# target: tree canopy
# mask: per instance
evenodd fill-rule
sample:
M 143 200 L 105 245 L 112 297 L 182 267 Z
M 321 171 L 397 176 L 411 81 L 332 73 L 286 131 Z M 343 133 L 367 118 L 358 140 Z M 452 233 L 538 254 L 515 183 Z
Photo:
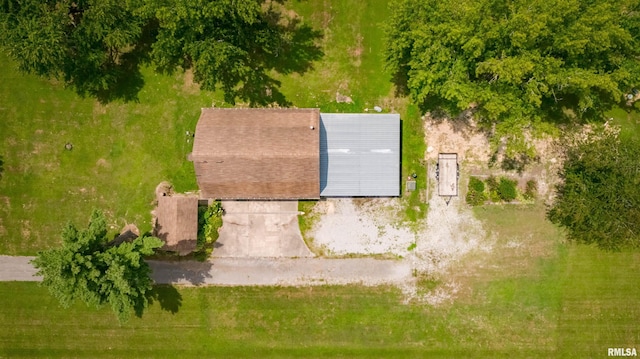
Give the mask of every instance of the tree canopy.
M 612 250 L 640 246 L 640 161 L 640 141 L 628 135 L 618 135 L 616 131 L 600 126 L 587 136 L 563 140 L 563 144 L 567 147 L 565 161 L 560 173 L 562 183 L 557 186 L 557 196 L 547 215 L 551 221 L 566 228 L 569 239 L 580 243 L 595 244 L 604 249 Z
M 133 312 L 140 316 L 149 301 L 149 292 L 152 288 L 149 265 L 144 261 L 144 257 L 153 254 L 155 249 L 162 246 L 162 242 L 157 238 L 144 236 L 118 244 L 108 241 L 105 216 L 99 211 L 93 211 L 87 229 L 79 230 L 72 224 L 67 224 L 62 233 L 62 247 L 39 252 L 37 257 L 32 262 L 38 270 L 37 274 L 43 276 L 43 283 L 65 308 L 79 299 L 91 306 L 101 307 L 106 304 L 110 305 L 120 321 L 126 321 Z
M 264 105 L 275 102 L 285 106 L 288 102 L 278 90 L 280 83 L 270 74 L 271 70 L 281 73 L 304 72 L 310 68 L 312 61 L 320 58 L 322 53 L 314 42 L 320 37 L 320 33 L 300 23 L 298 18 L 283 15 L 282 6 L 273 1 L 246 0 L 242 1 L 213 1 L 190 0 L 186 1 L 150 1 L 147 9 L 159 23 L 157 38 L 153 46 L 152 57 L 157 68 L 162 71 L 171 71 L 177 67 L 192 68 L 195 80 L 203 89 L 214 90 L 219 86 L 224 92 L 226 101 L 235 103 L 236 98 L 254 105 Z
M 61 80 L 75 89 L 79 94 L 95 96 L 106 101 L 116 97 L 128 99 L 133 99 L 142 85 L 142 79 L 138 67 L 139 58 L 136 52 L 139 48 L 145 22 L 135 11 L 135 1 L 95 0 L 72 1 L 68 0 L 49 1 L 31 0 L 18 1 L 6 0 L 0 3 L 0 43 L 17 62 L 20 70 L 30 73 Z
M 486 127 L 494 132 L 494 146 L 503 138 L 508 139 L 507 154 L 511 156 L 531 150 L 522 132 L 532 135 L 553 130 L 552 122 L 600 118 L 604 110 L 622 101 L 624 94 L 640 84 L 640 0 L 513 0 L 396 0 L 391 5 L 392 14 L 386 29 L 386 60 L 400 89 L 406 89 L 417 104 L 444 109 L 452 115 L 471 108 Z
M 122 1 L 108 0 L 5 0 L 0 3 L 0 43 L 23 71 L 62 80 L 82 95 L 95 96 L 104 101 L 120 98 L 133 101 L 144 84 L 139 66 L 150 61 L 159 71 L 172 72 L 178 69 L 193 69 L 195 81 L 208 90 L 223 89 L 227 101 L 234 103 L 237 98 L 253 105 L 262 105 L 274 102 L 288 104 L 278 89 L 279 83 L 270 73 L 305 72 L 322 54 L 314 42 L 320 37 L 320 33 L 301 23 L 297 17 L 284 16 L 282 4 L 265 0 L 215 1 L 191 0 L 126 0 Z

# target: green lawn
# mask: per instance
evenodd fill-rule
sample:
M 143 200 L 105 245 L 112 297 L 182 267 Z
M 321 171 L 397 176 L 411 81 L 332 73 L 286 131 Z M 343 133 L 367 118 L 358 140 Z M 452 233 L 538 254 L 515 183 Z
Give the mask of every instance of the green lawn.
M 404 305 L 402 292 L 392 287 L 369 288 L 358 286 L 291 288 L 269 287 L 237 288 L 221 287 L 187 288 L 157 287 L 163 303 L 155 302 L 142 316 L 120 326 L 109 308 L 98 310 L 80 304 L 63 310 L 45 290 L 34 283 L 0 283 L 0 357 L 337 357 L 423 357 L 534 358 L 605 357 L 607 347 L 636 347 L 640 345 L 640 294 L 637 290 L 640 253 L 607 253 L 595 249 L 564 244 L 560 231 L 544 220 L 543 206 L 489 206 L 476 209 L 476 214 L 484 223 L 495 243 L 493 252 L 471 255 L 453 269 L 449 278 L 461 286 L 454 302 L 434 306 L 417 302 Z M 517 241 L 523 246 L 508 246 Z
M 185 92 L 181 86 L 182 77 L 162 77 L 146 71 L 146 85 L 140 94 L 140 103 L 114 103 L 102 105 L 91 99 L 82 99 L 59 85 L 37 78 L 17 73 L 6 57 L 0 55 L 0 61 L 7 64 L 0 69 L 0 113 L 4 117 L 0 124 L 0 154 L 5 162 L 0 188 L 0 254 L 33 254 L 37 250 L 56 245 L 59 241 L 59 233 L 64 223 L 70 220 L 79 225 L 84 225 L 92 208 L 104 209 L 116 231 L 126 223 L 134 222 L 144 231 L 149 230 L 150 212 L 155 187 L 161 180 L 170 180 L 180 191 L 196 189 L 193 167 L 185 158 L 191 147 L 185 135 L 186 130 L 193 131 L 201 107 L 211 105 L 208 94 Z M 74 144 L 71 151 L 64 150 L 67 142 Z

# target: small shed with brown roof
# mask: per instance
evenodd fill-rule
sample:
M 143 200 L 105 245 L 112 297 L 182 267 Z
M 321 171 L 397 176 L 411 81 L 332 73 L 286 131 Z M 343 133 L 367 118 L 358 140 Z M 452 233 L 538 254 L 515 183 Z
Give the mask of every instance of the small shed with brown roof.
M 217 199 L 318 199 L 320 194 L 319 127 L 319 109 L 237 109 L 203 108 L 196 128 L 193 149 L 189 159 L 194 162 L 196 176 L 202 197 Z
M 158 206 L 156 210 L 156 218 L 154 231 L 154 235 L 165 242 L 163 249 L 179 252 L 181 254 L 188 254 L 196 249 L 197 242 L 198 220 L 198 198 L 192 196 L 173 195 L 158 197 Z

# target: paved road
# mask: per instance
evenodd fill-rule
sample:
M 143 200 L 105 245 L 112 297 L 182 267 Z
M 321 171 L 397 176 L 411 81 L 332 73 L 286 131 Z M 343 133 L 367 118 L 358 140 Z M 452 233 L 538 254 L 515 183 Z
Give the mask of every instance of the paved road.
M 411 266 L 407 261 L 387 260 L 380 260 L 369 258 L 337 259 L 309 258 L 215 258 L 208 262 L 185 261 L 171 262 L 150 261 L 153 279 L 158 283 L 188 285 L 224 285 L 231 286 L 254 285 L 276 285 L 289 286 L 357 283 L 367 285 L 402 283 L 411 277 Z M 36 270 L 28 263 L 34 257 L 20 257 L 0 256 L 0 281 L 40 281 L 41 277 L 34 277 Z
M 0 255 L 0 281 L 41 281 L 42 277 L 35 277 L 36 270 L 29 262 L 36 257 L 17 257 Z

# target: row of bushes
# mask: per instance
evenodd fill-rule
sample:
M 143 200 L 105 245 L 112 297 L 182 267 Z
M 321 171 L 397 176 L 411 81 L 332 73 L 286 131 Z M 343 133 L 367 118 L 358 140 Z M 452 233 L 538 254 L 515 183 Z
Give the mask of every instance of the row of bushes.
M 218 230 L 223 224 L 222 216 L 224 212 L 220 201 L 216 201 L 209 206 L 202 206 L 198 207 L 198 229 L 197 246 L 195 254 L 197 259 L 206 260 L 211 254 L 213 250 L 213 245 L 218 238 L 219 235 Z
M 484 181 L 476 177 L 470 177 L 466 198 L 466 202 L 473 206 L 483 205 L 488 199 L 492 202 L 510 202 L 518 198 L 517 181 L 502 177 L 498 178 L 491 176 Z M 537 184 L 535 180 L 528 180 L 525 191 L 522 195 L 523 199 L 528 200 L 534 200 L 537 194 Z

